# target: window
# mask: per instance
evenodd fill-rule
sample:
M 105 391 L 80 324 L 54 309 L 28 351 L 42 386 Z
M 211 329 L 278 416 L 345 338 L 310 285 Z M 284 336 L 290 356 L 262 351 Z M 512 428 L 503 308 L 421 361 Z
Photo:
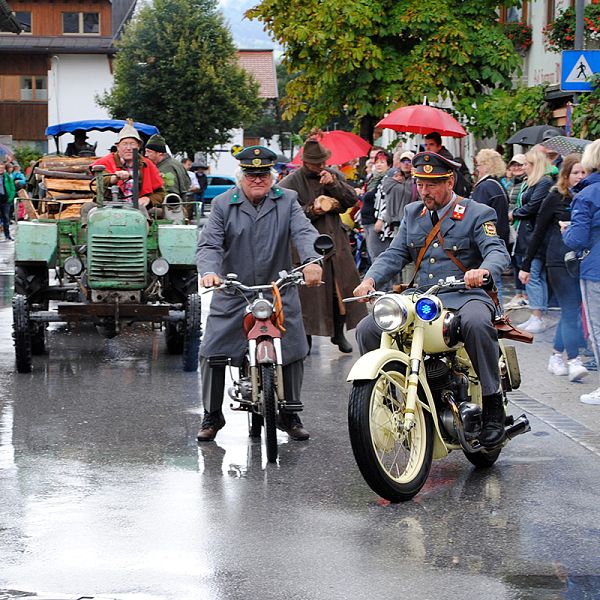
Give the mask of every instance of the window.
M 528 2 L 524 1 L 520 7 L 516 6 L 508 7 L 501 7 L 499 11 L 500 21 L 502 23 L 517 23 L 521 22 L 526 23 L 528 22 Z
M 63 34 L 100 34 L 99 13 L 67 12 L 62 13 L 63 21 Z
M 26 76 L 21 77 L 21 87 L 20 99 L 23 101 L 47 101 L 48 96 L 47 85 L 47 77 L 35 76 L 36 77 Z
M 16 11 L 14 14 L 16 19 L 19 23 L 23 29 L 23 33 L 31 33 L 32 13 L 28 11 Z

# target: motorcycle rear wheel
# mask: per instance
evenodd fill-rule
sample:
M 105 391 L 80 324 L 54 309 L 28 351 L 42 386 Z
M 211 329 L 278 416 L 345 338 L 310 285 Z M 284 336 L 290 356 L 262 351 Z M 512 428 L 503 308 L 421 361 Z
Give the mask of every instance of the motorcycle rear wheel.
M 433 450 L 433 422 L 430 414 L 418 403 L 415 410 L 415 426 L 407 433 L 402 428 L 405 397 L 399 388 L 404 388 L 405 382 L 406 365 L 398 362 L 390 362 L 381 368 L 382 373 L 374 380 L 355 381 L 350 397 L 348 415 L 350 439 L 356 462 L 364 479 L 373 491 L 391 502 L 403 502 L 411 499 L 421 490 L 427 479 L 431 467 Z
M 265 435 L 265 442 L 267 461 L 273 463 L 277 461 L 278 452 L 277 437 L 277 408 L 275 392 L 274 365 L 261 365 L 262 396 L 263 412 Z

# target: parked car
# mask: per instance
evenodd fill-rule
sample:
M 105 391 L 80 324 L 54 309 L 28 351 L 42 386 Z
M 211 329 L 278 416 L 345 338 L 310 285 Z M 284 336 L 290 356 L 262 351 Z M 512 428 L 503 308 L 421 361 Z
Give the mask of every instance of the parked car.
M 204 194 L 204 202 L 209 203 L 217 196 L 226 191 L 237 184 L 236 178 L 230 175 L 211 174 L 207 175 L 208 184 Z

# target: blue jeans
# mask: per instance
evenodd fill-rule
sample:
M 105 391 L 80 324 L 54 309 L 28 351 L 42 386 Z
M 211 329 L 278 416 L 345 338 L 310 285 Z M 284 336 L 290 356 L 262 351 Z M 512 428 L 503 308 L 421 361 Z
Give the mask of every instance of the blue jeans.
M 531 261 L 530 278 L 529 283 L 526 284 L 526 290 L 530 309 L 536 309 L 542 311 L 546 311 L 548 306 L 548 294 L 545 268 L 541 259 L 535 258 Z
M 7 201 L 0 205 L 0 219 L 1 219 L 5 237 L 8 239 L 10 236 L 9 223 L 10 225 L 10 217 L 11 203 Z
M 551 287 L 555 294 L 561 310 L 561 317 L 556 329 L 553 345 L 554 350 L 561 352 L 566 349 L 568 359 L 576 358 L 579 353 L 579 346 L 583 336 L 581 318 L 582 303 L 581 292 L 577 280 L 570 276 L 564 267 L 548 267 L 548 279 Z

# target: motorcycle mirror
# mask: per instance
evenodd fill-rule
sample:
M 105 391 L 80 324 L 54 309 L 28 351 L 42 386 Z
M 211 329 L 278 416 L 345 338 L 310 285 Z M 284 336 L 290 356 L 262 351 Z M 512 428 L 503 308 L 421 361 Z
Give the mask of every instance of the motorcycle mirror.
M 328 254 L 334 250 L 335 246 L 333 239 L 329 235 L 325 234 L 320 234 L 317 238 L 314 243 L 314 249 L 319 255 L 324 256 Z

